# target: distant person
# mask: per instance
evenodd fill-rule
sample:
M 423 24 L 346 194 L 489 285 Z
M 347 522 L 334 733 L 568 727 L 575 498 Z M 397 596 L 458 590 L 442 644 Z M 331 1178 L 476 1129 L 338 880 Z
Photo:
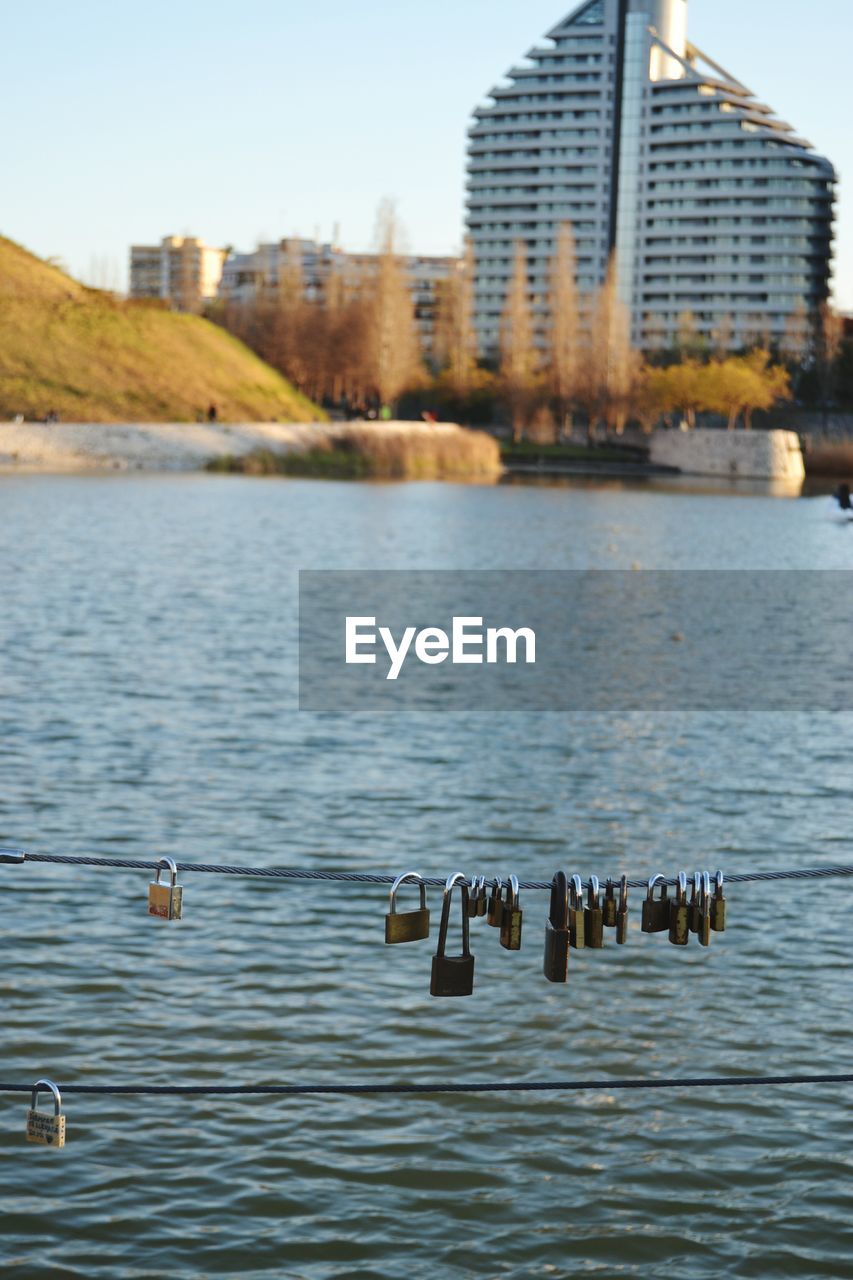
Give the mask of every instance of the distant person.
M 853 503 L 851 503 L 851 495 L 850 486 L 846 483 L 842 483 L 839 487 L 834 496 L 839 505 L 840 509 L 844 511 L 849 511 L 853 510 Z
M 213 423 L 217 422 L 218 418 L 218 412 L 215 404 L 211 403 L 207 412 L 207 418 L 208 422 Z

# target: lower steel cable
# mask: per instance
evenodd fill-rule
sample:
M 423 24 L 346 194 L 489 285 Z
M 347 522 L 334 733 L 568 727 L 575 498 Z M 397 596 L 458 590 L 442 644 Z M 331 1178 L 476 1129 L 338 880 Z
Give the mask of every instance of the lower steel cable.
M 61 1085 L 62 1093 L 99 1096 L 185 1096 L 206 1097 L 341 1095 L 346 1096 L 420 1095 L 571 1092 L 587 1091 L 600 1092 L 689 1088 L 708 1088 L 794 1086 L 853 1083 L 853 1074 L 822 1074 L 817 1075 L 744 1076 L 740 1077 L 695 1077 L 648 1079 L 577 1080 L 538 1082 L 385 1084 L 243 1085 L 225 1086 L 185 1085 Z M 33 1085 L 0 1082 L 0 1093 L 31 1093 Z

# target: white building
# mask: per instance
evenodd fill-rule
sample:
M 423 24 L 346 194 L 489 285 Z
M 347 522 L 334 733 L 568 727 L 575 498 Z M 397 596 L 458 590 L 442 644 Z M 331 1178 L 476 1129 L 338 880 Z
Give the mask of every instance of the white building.
M 829 290 L 835 174 L 831 165 L 734 77 L 690 43 L 687 37 L 688 0 L 587 0 L 548 33 L 547 44 L 534 47 L 490 94 L 491 104 L 477 109 L 469 136 L 467 223 L 476 254 L 476 322 L 482 354 L 495 355 L 516 242 L 523 241 L 528 255 L 531 294 L 544 317 L 550 263 L 560 223 L 572 222 L 578 245 L 578 284 L 587 293 L 602 282 L 611 252 L 616 251 L 620 293 L 630 309 L 634 344 L 650 348 L 673 339 L 686 312 L 691 314 L 699 333 L 710 338 L 728 328 L 733 346 L 756 333 L 782 338 L 794 315 L 814 311 Z
M 210 247 L 194 237 L 166 236 L 157 246 L 132 246 L 130 252 L 130 297 L 135 298 L 154 298 L 164 300 L 177 310 L 198 311 L 206 301 L 216 297 L 227 250 Z
M 339 285 L 343 297 L 351 296 L 366 286 L 376 273 L 379 259 L 375 253 L 351 254 L 329 243 L 321 244 L 312 240 L 289 238 L 276 243 L 262 244 L 253 253 L 230 253 L 224 263 L 217 296 L 224 302 L 243 303 L 276 296 L 284 289 L 297 284 L 307 301 L 324 302 L 332 279 Z M 458 267 L 458 259 L 449 257 L 404 256 L 403 264 L 409 279 L 415 318 L 423 349 L 428 351 L 432 346 L 439 295 L 442 285 Z

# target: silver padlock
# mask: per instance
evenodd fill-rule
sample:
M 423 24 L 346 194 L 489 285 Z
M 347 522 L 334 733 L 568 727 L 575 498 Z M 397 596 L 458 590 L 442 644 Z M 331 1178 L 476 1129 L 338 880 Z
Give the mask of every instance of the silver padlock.
M 163 858 L 158 861 L 156 879 L 149 884 L 148 914 L 164 920 L 180 920 L 182 916 L 182 887 L 177 884 L 177 866 L 172 858 Z M 167 885 L 159 883 L 162 870 L 168 870 L 171 882 Z
M 61 1110 L 61 1096 L 58 1086 L 49 1079 L 44 1078 L 37 1081 L 33 1086 L 31 1104 L 27 1117 L 27 1142 L 58 1148 L 65 1146 L 65 1118 Z M 51 1091 L 54 1101 L 54 1115 L 38 1111 L 38 1095 L 41 1090 Z

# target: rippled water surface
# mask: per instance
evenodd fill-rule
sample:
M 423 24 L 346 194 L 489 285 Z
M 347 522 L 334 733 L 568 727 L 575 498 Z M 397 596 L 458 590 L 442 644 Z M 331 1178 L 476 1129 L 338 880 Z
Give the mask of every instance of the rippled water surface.
M 570 873 L 635 874 L 719 866 L 732 871 L 851 862 L 850 689 L 839 689 L 839 714 L 524 715 L 312 716 L 295 711 L 296 574 L 299 568 L 851 567 L 853 530 L 828 521 L 825 501 L 569 487 L 354 486 L 229 478 L 5 478 L 0 481 L 0 838 L 41 851 L 388 871 Z M 300 1098 L 267 1102 L 67 1098 L 68 1146 L 62 1154 L 26 1146 L 24 1096 L 0 1095 L 0 1273 L 7 1277 L 533 1277 L 843 1277 L 853 1274 L 850 1094 L 827 1088 L 381 1099 Z M 544 895 L 525 897 L 525 949 L 510 956 L 481 922 L 475 928 L 477 998 L 443 1002 L 428 998 L 431 946 L 383 947 L 384 891 L 184 876 L 184 923 L 167 927 L 146 917 L 147 874 L 29 866 L 0 868 L 2 1080 L 27 1083 L 43 1072 L 69 1083 L 432 1082 L 851 1070 L 850 889 L 845 883 L 732 887 L 729 931 L 706 951 L 641 935 L 635 900 L 629 946 L 573 956 L 570 985 L 552 988 L 541 977 Z

